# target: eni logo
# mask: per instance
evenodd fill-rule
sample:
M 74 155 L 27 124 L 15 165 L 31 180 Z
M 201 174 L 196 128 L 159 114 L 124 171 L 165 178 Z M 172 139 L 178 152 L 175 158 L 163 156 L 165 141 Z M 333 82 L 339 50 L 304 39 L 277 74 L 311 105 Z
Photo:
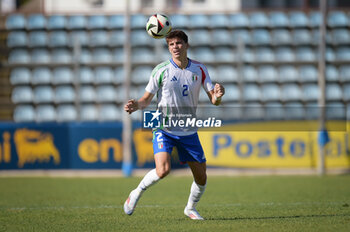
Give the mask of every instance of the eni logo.
M 43 162 L 47 163 L 50 162 L 51 157 L 57 166 L 60 162 L 60 155 L 57 149 L 54 144 L 52 135 L 48 133 L 43 133 L 39 131 L 34 130 L 22 129 L 18 129 L 14 135 L 14 139 L 18 157 L 18 167 L 22 168 L 26 163 L 33 163 L 37 161 L 41 163 Z
M 111 150 L 112 152 L 114 161 L 117 162 L 121 162 L 122 160 L 122 148 L 121 144 L 118 140 L 114 139 L 103 139 L 99 142 L 94 139 L 89 138 L 84 140 L 79 144 L 78 149 L 78 154 L 81 160 L 82 160 L 87 163 L 95 163 L 99 161 L 104 162 L 104 163 L 109 162 L 109 156 Z
M 11 159 L 11 147 L 10 140 L 11 136 L 9 132 L 4 132 L 2 136 L 3 138 L 3 142 L 2 146 L 0 143 L 0 163 L 2 162 L 6 163 L 10 163 Z

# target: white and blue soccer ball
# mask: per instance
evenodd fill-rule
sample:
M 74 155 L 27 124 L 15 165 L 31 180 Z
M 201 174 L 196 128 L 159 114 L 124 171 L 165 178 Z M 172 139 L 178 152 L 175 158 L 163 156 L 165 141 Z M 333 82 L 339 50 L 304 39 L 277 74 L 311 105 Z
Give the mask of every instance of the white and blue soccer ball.
M 146 26 L 146 30 L 148 34 L 152 37 L 156 39 L 164 38 L 172 29 L 172 25 L 170 19 L 169 21 L 169 17 L 163 14 L 155 14 L 151 16 L 150 16 L 147 22 Z

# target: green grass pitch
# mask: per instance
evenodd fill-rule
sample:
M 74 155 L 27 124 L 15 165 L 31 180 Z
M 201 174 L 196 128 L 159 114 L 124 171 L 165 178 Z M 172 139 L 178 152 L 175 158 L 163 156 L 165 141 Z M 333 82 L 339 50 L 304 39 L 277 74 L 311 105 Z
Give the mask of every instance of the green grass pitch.
M 144 231 L 263 231 L 350 231 L 350 175 L 317 177 L 313 176 L 272 176 L 250 177 L 209 177 L 206 192 L 197 208 L 206 221 L 193 221 L 183 215 L 183 210 L 187 201 L 192 178 L 169 176 L 145 192 L 132 216 L 124 215 L 122 206 L 129 193 L 140 181 L 141 177 L 123 178 L 22 178 L 15 177 L 7 178 L 0 178 L 0 231 Z

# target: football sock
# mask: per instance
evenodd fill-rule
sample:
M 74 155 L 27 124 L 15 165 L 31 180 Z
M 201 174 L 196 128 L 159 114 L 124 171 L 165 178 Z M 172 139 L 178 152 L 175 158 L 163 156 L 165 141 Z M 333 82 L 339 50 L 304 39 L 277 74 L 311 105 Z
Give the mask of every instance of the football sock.
M 153 169 L 147 173 L 142 180 L 136 189 L 139 190 L 140 193 L 144 192 L 147 188 L 153 185 L 159 181 L 160 179 L 156 172 L 156 169 Z
M 198 185 L 194 180 L 191 187 L 191 190 L 187 205 L 187 208 L 190 209 L 194 209 L 199 201 L 201 197 L 205 190 L 206 186 L 206 184 L 204 185 Z

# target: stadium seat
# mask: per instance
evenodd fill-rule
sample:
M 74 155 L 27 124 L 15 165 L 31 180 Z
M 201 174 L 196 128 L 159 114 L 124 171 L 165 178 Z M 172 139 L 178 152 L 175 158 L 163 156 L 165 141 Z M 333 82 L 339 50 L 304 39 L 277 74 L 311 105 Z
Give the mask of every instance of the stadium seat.
M 13 103 L 17 104 L 24 103 L 31 103 L 33 99 L 34 96 L 31 87 L 27 86 L 16 86 L 12 91 L 11 99 Z
M 343 87 L 343 92 L 342 90 L 344 99 L 346 102 L 350 102 L 350 84 L 344 84 Z
M 112 15 L 108 17 L 108 29 L 120 29 L 124 28 L 125 24 L 124 15 Z
M 110 35 L 109 44 L 111 46 L 123 46 L 125 41 L 125 33 L 123 31 L 119 30 L 120 31 L 112 31 Z
M 208 62 L 208 63 L 216 61 L 222 61 L 231 59 L 234 56 L 224 51 L 226 49 L 218 50 L 220 48 L 216 48 L 214 53 L 213 50 L 209 47 L 199 47 L 194 49 L 193 48 L 192 59 L 196 60 L 200 60 L 200 61 L 205 63 Z M 229 55 L 229 57 L 226 56 Z M 214 54 L 215 52 L 215 56 Z
M 11 64 L 19 64 L 24 63 L 22 64 L 29 63 L 31 58 L 30 57 L 28 51 L 24 49 L 14 49 L 9 53 L 8 62 Z
M 208 97 L 205 91 L 201 90 L 200 89 L 199 96 L 199 102 L 203 104 L 207 103 L 208 99 Z M 198 107 L 197 110 L 198 112 Z
M 79 72 L 78 70 L 79 82 L 82 84 L 93 84 L 94 82 L 94 74 L 91 68 L 89 67 L 80 67 Z
M 131 45 L 134 46 L 153 46 L 155 41 L 142 29 L 143 30 L 139 29 L 141 30 L 133 30 L 131 33 Z
M 226 85 L 225 86 L 225 97 L 223 99 L 226 101 L 239 101 L 240 99 L 241 94 L 239 89 L 237 85 L 233 84 L 228 84 Z M 207 101 L 209 100 L 208 97 L 206 97 Z
M 75 106 L 73 105 L 69 105 L 63 104 L 65 105 L 60 105 L 58 106 L 56 112 L 57 110 L 57 121 L 60 122 L 65 122 L 76 121 L 78 118 L 78 114 Z
M 87 21 L 85 16 L 81 15 L 70 15 L 67 22 L 67 28 L 71 30 L 84 29 L 85 29 L 87 25 Z
M 67 20 L 65 16 L 63 15 L 52 15 L 48 17 L 47 22 L 47 29 L 52 30 L 64 30 L 66 28 Z
M 30 84 L 31 80 L 31 73 L 29 69 L 27 68 L 21 67 L 17 67 L 13 69 L 12 68 L 10 75 L 10 83 L 13 85 L 25 85 Z
M 320 12 L 316 11 L 309 13 L 309 23 L 310 27 L 319 27 L 321 23 L 321 16 Z
M 317 47 L 320 42 L 320 33 L 319 28 L 317 28 L 311 31 L 312 40 L 312 44 L 316 46 L 317 44 Z M 331 43 L 332 41 L 331 33 L 326 33 L 326 37 L 325 39 L 327 43 Z M 328 46 L 327 48 L 329 48 Z
M 109 44 L 109 35 L 107 31 L 103 30 L 95 30 L 90 33 L 90 37 L 89 44 L 91 47 L 104 46 L 108 46 Z
M 270 47 L 257 47 L 255 51 L 255 60 L 258 62 L 271 62 L 275 61 L 275 55 L 273 51 Z
M 11 30 L 21 30 L 26 28 L 26 24 L 27 22 L 25 17 L 21 14 L 12 14 L 8 16 L 7 16 L 5 24 L 6 24 L 6 29 Z
M 343 82 L 350 82 L 350 65 L 343 65 L 341 66 L 340 66 L 339 70 L 340 80 Z
M 246 104 L 243 109 L 244 109 L 244 119 L 253 120 L 259 120 L 264 119 L 265 115 L 263 106 L 261 104 L 257 103 L 249 103 L 251 104 Z
M 340 86 L 340 85 L 334 83 L 332 84 L 327 84 L 326 87 L 326 99 L 332 101 L 341 101 L 343 98 L 342 90 Z
M 269 22 L 270 23 L 268 18 L 264 12 L 254 12 L 249 15 L 250 22 L 250 26 L 253 28 L 264 27 L 268 27 L 270 26 Z
M 87 32 L 85 31 L 72 31 L 70 35 L 70 40 L 73 47 L 76 44 L 78 44 L 78 46 L 87 46 L 89 42 L 89 38 Z
M 333 65 L 327 65 L 326 68 L 325 73 L 326 81 L 329 82 L 335 82 L 339 81 L 339 73 L 337 68 Z
M 211 51 L 213 50 L 207 50 L 207 54 L 208 53 L 212 52 L 213 55 L 214 53 L 214 57 L 210 56 L 209 57 L 211 58 L 206 60 L 208 61 L 202 61 L 205 62 L 214 62 L 212 61 L 221 62 L 227 62 L 231 63 L 237 60 L 236 59 L 235 53 L 232 49 L 231 47 L 230 47 L 223 46 L 214 48 L 213 52 Z M 195 57 L 199 60 L 201 60 L 203 59 L 199 56 Z
M 244 13 L 236 13 L 229 16 L 230 26 L 233 28 L 242 28 L 249 27 L 250 25 L 249 19 L 247 15 Z
M 259 67 L 258 66 L 258 71 L 259 81 L 263 83 L 270 82 L 278 82 L 278 74 L 276 68 L 272 65 L 263 65 Z
M 114 71 L 115 72 L 114 77 L 115 75 L 114 83 L 117 84 L 122 84 L 124 82 L 125 76 L 124 78 L 125 74 L 124 69 L 123 67 L 116 67 Z
M 75 83 L 74 82 L 74 75 L 73 70 L 67 67 L 58 67 L 53 69 L 53 77 L 52 81 L 54 85 L 71 84 Z
M 327 61 L 331 62 L 336 61 L 336 55 L 333 49 L 329 47 L 327 47 L 326 50 L 326 55 L 325 53 L 326 58 L 326 62 Z M 347 56 L 347 55 L 348 54 L 344 55 Z
M 253 30 L 252 33 L 251 38 L 252 36 L 252 44 L 257 45 L 270 45 L 271 43 L 271 38 L 270 34 L 267 30 L 263 29 L 255 29 L 257 30 Z
M 113 60 L 114 62 L 118 62 L 120 63 L 124 62 L 125 55 L 124 50 L 123 48 L 116 48 L 112 51 L 113 55 Z M 146 51 L 149 52 L 149 50 Z
M 192 43 L 191 41 L 191 45 L 196 46 L 207 46 L 211 45 L 212 41 L 211 37 L 211 33 L 206 29 L 198 29 L 196 30 L 192 30 L 190 36 Z
M 138 66 L 132 70 L 131 77 L 132 82 L 136 84 L 147 84 L 150 78 L 150 76 L 152 72 L 153 68 L 151 66 L 143 65 L 142 66 Z
M 266 102 L 267 101 L 279 101 L 281 98 L 281 92 L 279 86 L 276 84 L 265 84 L 261 87 L 262 99 L 262 100 Z
M 10 48 L 19 47 L 23 47 L 27 46 L 27 34 L 25 32 L 19 31 L 12 31 L 8 34 L 7 41 L 7 46 Z
M 59 104 L 64 103 L 74 103 L 74 102 L 76 98 L 76 94 L 75 89 L 71 86 L 57 86 L 55 90 L 55 102 Z
M 269 102 L 265 104 L 265 119 L 268 120 L 280 120 L 284 119 L 285 115 L 284 114 L 284 109 L 282 104 L 278 102 Z
M 298 102 L 289 102 L 291 103 L 287 103 L 284 105 L 285 117 L 287 119 L 292 119 L 297 120 L 304 119 L 305 117 L 305 110 L 302 104 Z
M 85 121 L 97 121 L 98 119 L 98 111 L 95 106 L 96 105 L 88 104 L 86 105 L 82 105 L 79 112 L 80 118 L 80 120 Z
M 229 23 L 229 18 L 224 14 L 214 14 L 209 16 L 209 27 L 214 28 L 212 29 L 223 28 L 228 28 L 230 26 Z
M 88 64 L 92 62 L 92 56 L 90 50 L 88 49 L 83 48 L 80 52 L 80 54 L 78 58 L 80 63 L 84 64 Z
M 332 39 L 332 43 L 336 45 L 345 45 L 350 44 L 350 34 L 349 30 L 345 29 L 334 29 L 333 31 L 332 29 L 331 35 Z
M 131 20 L 130 24 L 132 29 L 136 29 L 145 28 L 146 23 L 148 19 L 147 18 L 145 15 L 141 14 L 135 14 L 131 16 Z
M 116 105 L 112 104 L 104 104 L 100 106 L 99 111 L 99 120 L 102 121 L 122 121 L 122 116 L 121 112 Z
M 95 63 L 108 63 L 112 61 L 113 59 L 113 55 L 109 49 L 105 48 L 95 48 L 92 52 L 92 61 Z
M 273 28 L 287 28 L 289 25 L 289 20 L 287 15 L 283 12 L 279 12 L 275 11 L 277 12 L 271 12 L 269 15 L 269 26 Z
M 49 68 L 45 67 L 37 67 L 39 68 L 34 68 L 34 70 L 32 72 L 32 78 L 31 83 L 34 85 L 48 85 L 52 83 L 52 74 Z
M 43 103 L 53 103 L 54 101 L 55 95 L 53 90 L 51 86 L 39 86 L 34 88 L 34 102 L 38 104 Z
M 318 72 L 316 67 L 312 65 L 301 65 L 299 71 L 299 81 L 302 82 L 317 82 L 318 78 Z
M 300 11 L 291 11 L 289 15 L 289 25 L 293 28 L 299 28 L 303 27 L 304 28 L 309 26 L 309 20 L 307 16 L 304 12 Z
M 299 101 L 303 100 L 301 98 L 302 95 L 300 87 L 296 84 L 284 84 L 281 88 L 281 96 L 283 101 Z
M 288 45 L 292 43 L 291 35 L 289 31 L 285 29 L 276 29 L 272 31 L 271 35 L 272 39 L 271 39 L 273 44 L 278 45 Z
M 172 14 L 170 17 L 170 19 L 172 23 L 173 28 L 188 28 L 189 26 L 189 20 L 187 15 L 179 14 Z
M 332 28 L 339 27 L 348 27 L 349 21 L 346 13 L 341 11 L 333 11 L 328 13 L 327 22 L 328 26 Z
M 241 55 L 244 57 L 237 57 L 242 60 L 240 61 L 249 62 L 254 62 L 255 60 L 255 55 L 253 50 L 249 47 L 245 47 L 244 50 L 243 54 Z
M 60 47 L 69 46 L 71 43 L 69 39 L 68 34 L 64 31 L 54 31 L 50 33 L 48 37 L 48 45 L 51 47 Z
M 221 83 L 235 82 L 239 82 L 238 78 L 238 74 L 236 68 L 231 65 L 220 65 L 216 67 L 217 72 L 216 74 L 219 78 L 218 82 L 219 81 Z M 209 74 L 210 75 L 211 75 L 210 71 Z
M 258 73 L 256 69 L 252 66 L 245 65 L 244 67 L 243 65 L 242 72 L 242 77 L 244 82 L 254 82 L 258 81 Z
M 19 122 L 31 122 L 35 121 L 35 111 L 33 106 L 29 105 L 17 105 L 14 110 L 13 117 L 14 121 L 18 123 Z
M 89 102 L 95 102 L 96 100 L 96 92 L 93 86 L 87 85 L 83 85 L 85 86 L 81 86 L 79 90 L 79 100 L 84 103 Z
M 295 55 L 293 51 L 290 47 L 278 47 L 275 52 L 276 61 L 285 62 L 290 62 L 295 61 Z
M 31 62 L 34 63 L 41 64 L 39 63 L 46 64 L 47 64 L 51 62 L 51 57 L 49 52 L 48 49 L 44 48 L 36 48 L 38 49 L 33 49 L 31 55 Z
M 327 119 L 345 119 L 346 117 L 346 112 L 345 105 L 341 102 L 331 102 L 333 103 L 328 103 L 326 107 L 326 115 Z
M 319 107 L 317 102 L 315 101 L 316 102 L 311 102 L 306 104 L 305 107 L 305 118 L 310 120 L 313 119 L 313 120 L 315 119 L 319 119 L 321 110 L 320 111 L 320 107 Z
M 87 24 L 87 28 L 91 30 L 98 29 L 103 29 L 107 27 L 108 23 L 107 18 L 103 15 L 90 15 L 92 16 L 88 16 Z
M 342 47 L 337 47 L 335 53 L 335 57 L 337 61 L 350 61 L 350 46 L 340 46 Z
M 116 91 L 113 86 L 107 85 L 101 85 L 96 88 L 96 91 L 97 101 L 101 103 L 106 102 L 115 102 L 117 98 L 116 97 Z
M 312 48 L 310 47 L 298 47 L 296 50 L 296 60 L 299 61 L 316 61 L 316 55 Z
M 309 30 L 305 29 L 294 29 L 292 33 L 292 39 L 294 44 L 297 45 L 309 45 L 313 43 L 314 42 L 312 38 L 312 36 Z
M 305 101 L 316 101 L 318 100 L 320 96 L 320 92 L 319 88 L 317 84 L 303 84 L 301 88 L 302 88 L 302 99 Z
M 104 84 L 112 84 L 114 80 L 114 73 L 111 67 L 96 67 L 94 71 L 95 81 L 95 82 L 97 85 Z
M 297 69 L 292 65 L 283 65 L 278 68 L 279 81 L 282 83 L 289 82 L 297 82 L 299 78 L 298 79 L 299 75 Z
M 154 60 L 154 54 L 153 49 L 149 48 L 138 48 L 140 49 L 134 50 L 132 52 L 132 57 L 131 57 L 133 62 L 138 63 L 152 63 Z
M 46 29 L 46 17 L 41 14 L 31 14 L 33 15 L 29 15 L 27 19 L 27 23 L 26 25 L 28 30 L 42 30 Z
M 67 64 L 72 62 L 73 60 L 73 56 L 71 52 L 67 49 L 63 48 L 55 48 L 57 49 L 53 49 L 52 52 L 51 61 L 54 63 L 62 63 Z
M 251 44 L 252 38 L 251 40 L 251 36 L 248 30 L 244 29 L 237 29 L 232 31 L 232 36 L 231 40 L 232 40 L 234 44 L 239 45 L 240 43 L 245 44 Z
M 33 31 L 29 33 L 28 38 L 28 45 L 31 47 L 43 47 L 47 46 L 48 42 L 48 37 L 46 32 L 40 31 Z
M 56 121 L 56 111 L 54 107 L 55 106 L 49 105 L 38 105 L 36 109 L 36 121 L 39 122 L 52 122 Z
M 212 44 L 215 46 L 228 46 L 233 44 L 232 38 L 231 37 L 231 33 L 226 29 L 213 29 L 211 33 L 211 38 L 215 38 L 213 39 L 212 40 Z
M 208 16 L 204 14 L 190 14 L 189 17 L 189 26 L 192 28 L 210 28 L 212 27 L 209 20 Z
M 248 84 L 243 87 L 243 97 L 244 101 L 260 101 L 261 99 L 261 91 L 257 84 Z

